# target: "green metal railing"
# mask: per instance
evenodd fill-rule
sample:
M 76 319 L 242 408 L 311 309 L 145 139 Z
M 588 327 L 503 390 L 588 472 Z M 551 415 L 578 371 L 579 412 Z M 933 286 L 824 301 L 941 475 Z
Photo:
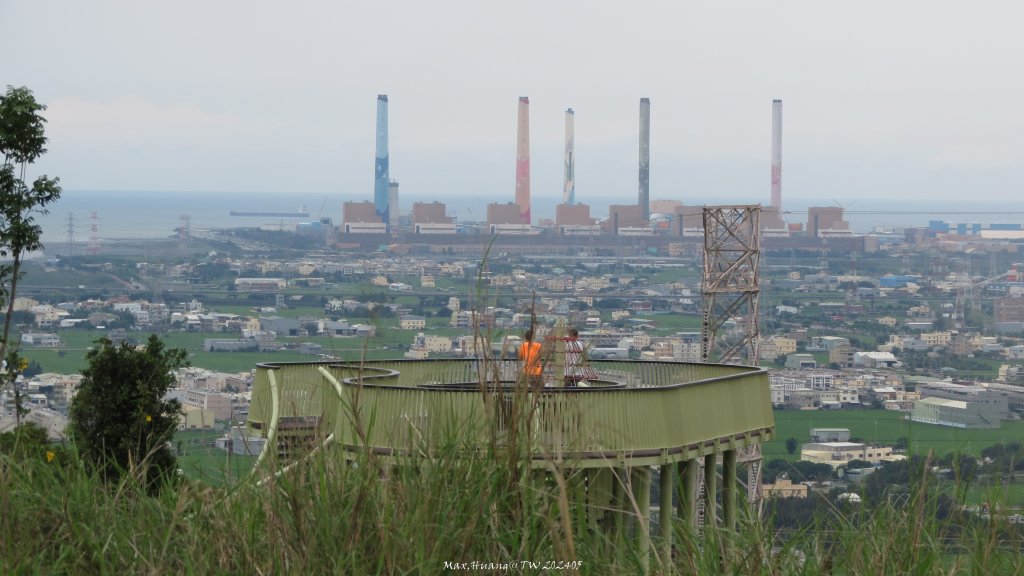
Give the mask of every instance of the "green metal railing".
M 257 432 L 269 429 L 271 402 L 268 374 L 273 371 L 279 390 L 279 417 L 319 417 L 324 436 L 333 432 L 336 443 L 351 452 L 368 450 L 383 454 L 429 451 L 437 443 L 457 436 L 463 442 L 482 444 L 496 438 L 500 441 L 510 418 L 520 416 L 530 439 L 530 453 L 536 460 L 563 459 L 585 466 L 662 464 L 689 459 L 729 448 L 741 448 L 768 440 L 774 430 L 767 373 L 760 368 L 725 365 L 666 362 L 602 361 L 591 363 L 606 386 L 583 388 L 545 388 L 527 392 L 512 380 L 519 367 L 514 361 L 490 362 L 483 378 L 477 360 L 369 361 L 360 366 L 325 363 L 265 364 L 257 368 L 249 419 L 250 427 Z M 436 385 L 466 384 L 456 388 L 440 388 Z

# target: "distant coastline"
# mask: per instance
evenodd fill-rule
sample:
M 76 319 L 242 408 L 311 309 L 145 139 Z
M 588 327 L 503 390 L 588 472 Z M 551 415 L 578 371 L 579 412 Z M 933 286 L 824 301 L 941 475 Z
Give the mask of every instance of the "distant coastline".
M 44 242 L 67 242 L 70 214 L 75 243 L 88 242 L 93 232 L 101 239 L 126 239 L 167 238 L 175 235 L 187 218 L 188 224 L 193 230 L 287 224 L 296 222 L 296 206 L 306 206 L 310 220 L 328 217 L 336 224 L 340 223 L 343 202 L 372 200 L 371 194 L 273 193 L 144 192 L 66 190 L 60 200 L 51 207 L 49 215 L 39 217 Z M 856 233 L 866 233 L 876 226 L 902 227 L 927 225 L 929 221 L 1024 223 L 1024 202 L 976 201 L 893 201 L 863 199 L 847 204 L 847 219 Z M 491 199 L 476 197 L 456 197 L 440 200 L 447 204 L 449 214 L 454 214 L 462 221 L 477 221 L 485 219 L 487 202 L 512 201 L 510 192 L 506 198 L 497 194 Z M 791 199 L 784 206 L 788 222 L 804 222 L 806 207 L 836 205 L 835 201 Z M 591 205 L 591 214 L 598 217 L 606 216 L 609 205 L 627 203 L 635 198 L 583 198 L 579 201 Z M 557 197 L 535 197 L 535 218 L 553 218 Z M 683 198 L 686 204 L 743 204 L 742 200 L 729 202 L 723 199 Z M 400 209 L 407 214 L 413 202 L 429 202 L 438 198 L 410 196 L 401 198 Z M 230 214 L 241 210 L 253 213 L 275 213 L 241 219 Z M 652 199 L 664 198 L 652 193 Z

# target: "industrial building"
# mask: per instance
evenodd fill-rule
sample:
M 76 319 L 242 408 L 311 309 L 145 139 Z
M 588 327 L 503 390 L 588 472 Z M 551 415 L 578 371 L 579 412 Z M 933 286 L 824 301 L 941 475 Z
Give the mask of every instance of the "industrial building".
M 812 207 L 808 208 L 807 235 L 812 238 L 839 237 L 852 235 L 848 222 L 843 219 L 844 208 L 837 206 L 832 206 L 828 207 Z
M 915 421 L 962 428 L 999 428 L 1003 419 L 1009 418 L 1009 396 L 1007 392 L 982 386 L 967 386 L 944 382 L 931 382 L 917 386 L 922 399 L 917 401 L 911 414 L 911 419 Z
M 958 400 L 931 397 L 921 399 L 916 402 L 911 413 L 911 421 L 961 428 L 999 428 L 1001 424 L 1000 420 L 985 412 L 975 403 Z
M 387 233 L 387 225 L 378 214 L 376 204 L 365 200 L 364 202 L 344 202 L 343 209 L 342 226 L 346 234 L 365 233 Z
M 883 462 L 901 460 L 906 458 L 900 455 L 894 455 L 892 446 L 871 446 L 866 444 L 854 442 L 817 442 L 802 445 L 800 460 L 818 463 L 824 463 L 836 467 L 842 466 L 852 460 L 861 460 L 877 464 Z
M 430 203 L 417 202 L 412 205 L 412 221 L 414 234 L 452 234 L 456 233 L 456 227 L 453 218 L 446 215 L 446 205 L 440 202 L 435 201 Z

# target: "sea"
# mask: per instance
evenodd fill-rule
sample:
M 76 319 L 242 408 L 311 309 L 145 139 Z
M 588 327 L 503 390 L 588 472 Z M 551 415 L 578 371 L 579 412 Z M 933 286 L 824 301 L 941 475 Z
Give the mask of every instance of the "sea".
M 60 199 L 50 206 L 49 214 L 36 218 L 43 230 L 42 242 L 65 243 L 70 235 L 75 243 L 85 243 L 94 238 L 99 240 L 168 238 L 177 235 L 180 228 L 187 224 L 194 231 L 240 227 L 281 226 L 328 217 L 336 224 L 340 223 L 343 202 L 373 200 L 371 195 L 362 196 L 305 192 L 184 192 L 65 190 Z M 1024 224 L 1024 201 L 910 200 L 884 200 L 858 199 L 845 205 L 846 219 L 855 233 L 923 226 L 933 219 L 954 223 L 1006 224 Z M 486 218 L 486 203 L 503 201 L 498 198 L 488 201 L 475 197 L 405 197 L 399 202 L 402 213 L 410 210 L 413 202 L 441 201 L 447 205 L 448 214 L 456 216 L 459 221 L 480 221 Z M 808 206 L 841 206 L 835 200 L 787 199 L 785 219 L 790 222 L 805 222 Z M 579 200 L 590 205 L 592 216 L 606 216 L 609 204 L 627 204 L 633 199 L 607 197 Z M 535 220 L 553 217 L 558 198 L 534 196 L 533 209 Z M 269 212 L 295 212 L 304 208 L 310 218 L 250 217 L 231 216 L 230 211 Z M 682 199 L 687 205 L 728 204 L 720 199 Z

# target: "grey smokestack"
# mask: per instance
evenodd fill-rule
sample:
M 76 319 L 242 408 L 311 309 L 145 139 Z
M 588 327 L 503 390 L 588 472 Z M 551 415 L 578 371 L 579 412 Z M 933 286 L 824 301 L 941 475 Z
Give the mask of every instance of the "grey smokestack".
M 774 99 L 772 107 L 772 146 L 771 169 L 771 205 L 781 217 L 782 206 L 781 205 L 781 182 L 782 166 L 781 157 L 782 135 L 782 100 Z
M 639 175 L 638 204 L 641 210 L 643 220 L 649 220 L 650 214 L 649 185 L 650 141 L 650 98 L 640 98 L 640 115 Z

